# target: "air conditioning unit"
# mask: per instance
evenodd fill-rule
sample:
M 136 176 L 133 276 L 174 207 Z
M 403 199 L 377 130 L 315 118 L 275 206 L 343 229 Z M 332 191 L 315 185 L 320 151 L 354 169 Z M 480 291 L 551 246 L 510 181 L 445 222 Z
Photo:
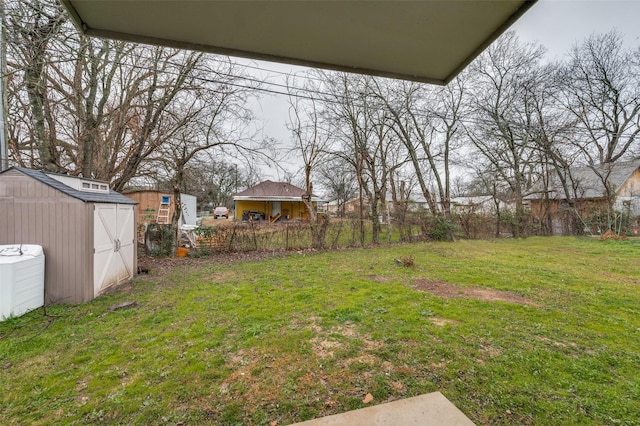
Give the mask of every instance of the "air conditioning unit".
M 45 260 L 43 249 L 40 245 L 14 244 L 12 245 L 0 245 L 0 321 L 19 316 L 44 305 L 44 282 Z

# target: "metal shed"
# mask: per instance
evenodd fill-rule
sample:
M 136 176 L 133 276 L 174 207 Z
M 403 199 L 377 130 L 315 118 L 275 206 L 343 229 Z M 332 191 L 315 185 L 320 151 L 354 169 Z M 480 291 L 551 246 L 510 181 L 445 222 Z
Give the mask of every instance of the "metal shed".
M 16 167 L 11 167 L 0 174 L 0 244 L 39 244 L 45 249 L 45 304 L 66 303 L 79 303 L 91 300 L 109 287 L 133 278 L 137 270 L 137 254 L 135 237 L 136 221 L 136 202 L 110 189 L 105 182 Z

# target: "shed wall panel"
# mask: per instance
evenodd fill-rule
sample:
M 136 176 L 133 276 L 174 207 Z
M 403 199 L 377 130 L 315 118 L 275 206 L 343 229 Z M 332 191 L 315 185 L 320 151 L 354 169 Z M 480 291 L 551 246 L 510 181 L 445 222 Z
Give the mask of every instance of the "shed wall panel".
M 85 232 L 79 232 L 78 229 L 86 229 L 87 217 L 85 203 L 68 196 L 17 171 L 12 170 L 2 174 L 1 179 L 3 184 L 0 188 L 0 217 L 8 219 L 0 221 L 0 244 L 13 244 L 17 243 L 36 244 L 43 246 L 45 254 L 45 303 L 80 303 L 91 299 L 93 295 L 88 292 L 86 288 L 89 283 L 85 278 L 84 268 L 82 259 L 86 259 L 88 250 Z
M 13 203 L 13 198 L 6 197 L 0 196 L 0 240 L 4 239 L 7 240 L 13 240 L 15 236 L 15 227 L 13 226 L 15 213 Z M 4 190 L 0 186 L 0 191 Z

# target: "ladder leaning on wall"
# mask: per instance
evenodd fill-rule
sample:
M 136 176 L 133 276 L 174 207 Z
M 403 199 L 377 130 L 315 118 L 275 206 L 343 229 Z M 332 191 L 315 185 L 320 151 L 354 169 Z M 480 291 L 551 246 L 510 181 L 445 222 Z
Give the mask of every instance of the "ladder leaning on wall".
M 170 196 L 162 196 L 160 204 L 157 213 L 156 223 L 166 224 L 170 223 Z

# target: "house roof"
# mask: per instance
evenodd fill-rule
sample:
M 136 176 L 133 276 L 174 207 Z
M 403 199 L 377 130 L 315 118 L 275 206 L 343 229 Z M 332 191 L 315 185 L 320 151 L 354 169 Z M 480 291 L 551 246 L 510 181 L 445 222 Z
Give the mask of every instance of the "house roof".
M 573 183 L 571 187 L 575 187 L 577 196 L 583 199 L 596 199 L 606 197 L 605 187 L 603 182 L 605 179 L 608 184 L 612 185 L 616 192 L 620 189 L 625 182 L 640 168 L 640 159 L 634 161 L 600 164 L 602 165 L 570 167 L 567 181 Z M 548 192 L 551 199 L 563 199 L 565 195 L 560 179 L 555 173 L 550 180 Z M 545 191 L 543 183 L 539 183 L 532 188 L 531 194 L 523 198 L 527 199 L 540 199 L 544 197 Z
M 246 200 L 263 201 L 302 201 L 302 196 L 306 194 L 306 191 L 287 182 L 275 182 L 267 180 L 234 195 L 234 201 Z M 318 197 L 312 194 L 311 201 L 321 201 Z
M 80 200 L 84 202 L 128 204 L 136 204 L 138 203 L 111 189 L 107 192 L 99 192 L 81 191 L 68 186 L 52 177 L 57 174 L 15 166 L 4 171 L 0 174 L 5 173 L 11 170 L 16 170 L 40 182 L 56 189 L 69 196 Z M 105 182 L 65 175 L 58 175 L 67 178 L 71 178 L 91 182 Z
M 258 59 L 442 84 L 449 81 L 534 4 L 536 0 L 434 1 L 293 1 L 271 0 L 218 1 L 172 0 L 158 1 L 138 0 L 61 0 L 78 29 L 88 35 L 211 52 L 220 54 Z

